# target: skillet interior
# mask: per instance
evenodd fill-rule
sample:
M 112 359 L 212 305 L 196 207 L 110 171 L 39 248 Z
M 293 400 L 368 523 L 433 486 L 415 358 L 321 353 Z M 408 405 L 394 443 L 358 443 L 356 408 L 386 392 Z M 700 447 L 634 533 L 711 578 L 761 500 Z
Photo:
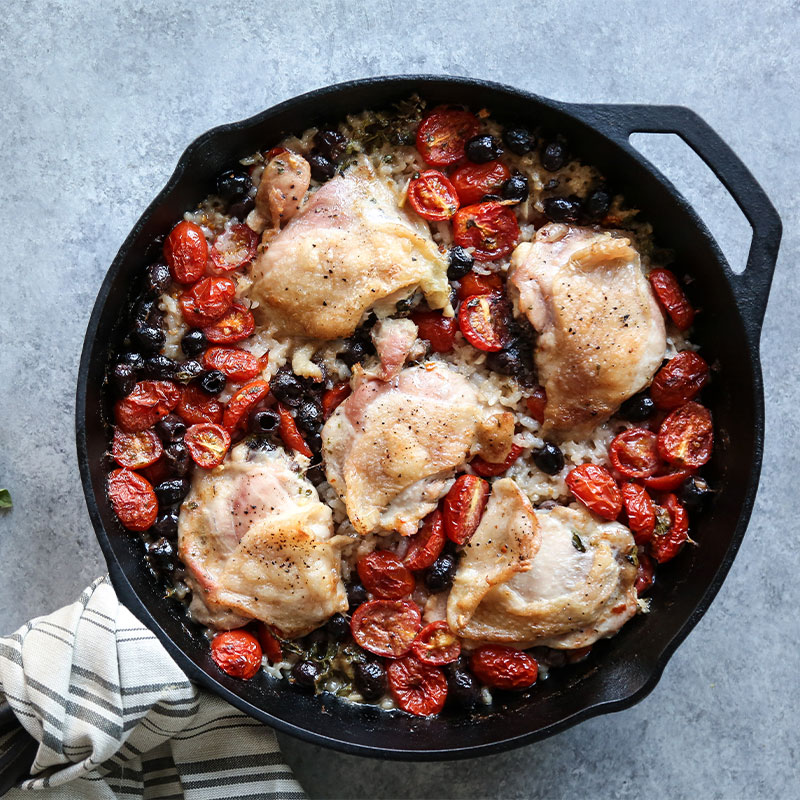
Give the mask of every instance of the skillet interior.
M 505 749 L 549 735 L 594 714 L 627 707 L 653 689 L 671 653 L 704 613 L 723 580 L 743 536 L 757 486 L 763 434 L 763 401 L 755 324 L 749 330 L 736 304 L 729 267 L 704 226 L 675 190 L 651 166 L 580 119 L 591 107 L 574 108 L 501 86 L 465 79 L 410 77 L 354 82 L 304 95 L 257 116 L 204 134 L 186 151 L 168 185 L 145 212 L 121 248 L 100 290 L 87 333 L 78 381 L 77 434 L 79 460 L 88 507 L 115 586 L 123 602 L 158 635 L 178 663 L 191 677 L 258 719 L 307 740 L 357 754 L 419 760 L 465 757 Z M 566 135 L 574 152 L 600 169 L 611 183 L 654 224 L 657 242 L 674 250 L 677 274 L 689 273 L 695 279 L 690 292 L 702 308 L 693 337 L 710 363 L 719 365 L 708 398 L 718 436 L 707 476 L 718 491 L 710 508 L 699 517 L 692 535 L 700 542 L 660 570 L 652 598 L 653 614 L 635 618 L 613 639 L 598 643 L 587 661 L 554 672 L 530 692 L 496 702 L 484 716 L 471 720 L 446 714 L 431 720 L 347 705 L 331 697 L 315 698 L 262 675 L 247 683 L 224 676 L 211 661 L 206 643 L 175 605 L 165 601 L 143 562 L 140 541 L 120 527 L 105 496 L 102 458 L 109 437 L 105 423 L 109 402 L 103 383 L 107 360 L 124 333 L 118 324 L 132 284 L 155 256 L 152 240 L 166 233 L 187 208 L 191 208 L 211 191 L 215 176 L 238 159 L 292 132 L 366 108 L 381 108 L 416 91 L 432 104 L 449 102 L 488 107 L 498 119 L 544 126 Z

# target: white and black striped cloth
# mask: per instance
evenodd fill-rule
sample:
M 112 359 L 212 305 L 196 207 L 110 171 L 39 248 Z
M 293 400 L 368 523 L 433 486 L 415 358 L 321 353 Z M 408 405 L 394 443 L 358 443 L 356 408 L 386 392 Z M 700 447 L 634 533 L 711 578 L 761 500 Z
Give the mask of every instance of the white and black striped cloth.
M 0 701 L 4 695 L 7 720 L 0 722 L 0 771 L 17 769 L 26 756 L 34 761 L 7 796 L 20 798 L 25 790 L 36 790 L 40 798 L 84 798 L 91 800 L 123 798 L 209 800 L 260 798 L 302 800 L 305 796 L 280 753 L 274 732 L 216 697 L 198 689 L 185 676 L 151 632 L 120 604 L 107 577 L 91 585 L 76 603 L 28 623 L 13 634 L 0 638 Z

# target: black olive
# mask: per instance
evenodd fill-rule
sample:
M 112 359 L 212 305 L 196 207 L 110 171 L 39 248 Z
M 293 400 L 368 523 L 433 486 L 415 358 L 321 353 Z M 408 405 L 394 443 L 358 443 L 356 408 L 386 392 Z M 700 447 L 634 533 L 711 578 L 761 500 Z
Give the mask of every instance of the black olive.
M 451 671 L 447 678 L 448 688 L 447 699 L 467 711 L 473 711 L 480 704 L 481 698 L 481 690 L 480 685 L 476 678 L 469 672 L 461 669 L 457 669 Z
M 356 688 L 365 700 L 372 701 L 378 700 L 387 690 L 387 676 L 385 666 L 379 661 L 371 659 L 363 662 L 356 662 L 353 667 L 354 671 L 354 683 Z
M 649 394 L 642 392 L 631 397 L 622 404 L 619 410 L 619 416 L 626 420 L 633 422 L 643 421 L 651 417 L 656 412 L 655 404 Z
M 191 458 L 186 444 L 182 441 L 178 441 L 168 444 L 164 449 L 164 457 L 166 465 L 170 473 L 176 477 L 183 478 L 189 471 L 191 464 Z
M 198 382 L 203 391 L 215 396 L 224 390 L 227 380 L 225 374 L 219 370 L 212 369 L 203 373 L 200 377 Z
M 322 440 L 320 432 L 306 432 L 304 436 L 306 443 L 314 455 L 320 455 L 322 448 Z
M 314 138 L 314 144 L 317 151 L 328 160 L 332 162 L 337 162 L 344 154 L 347 144 L 347 138 L 336 130 L 326 129 L 317 132 Z
M 608 213 L 611 202 L 611 196 L 607 191 L 601 188 L 593 191 L 585 200 L 583 206 L 584 213 L 591 219 L 599 219 L 603 217 Z
M 259 409 L 251 412 L 249 419 L 249 429 L 255 434 L 271 432 L 277 430 L 279 425 L 279 416 L 277 412 L 271 409 Z
M 505 128 L 502 135 L 503 141 L 511 152 L 517 155 L 523 155 L 531 151 L 535 144 L 535 138 L 526 128 L 520 127 L 513 127 L 509 128 Z
M 165 292 L 169 287 L 171 280 L 169 268 L 164 263 L 156 263 L 149 266 L 147 270 L 147 287 L 150 292 L 155 295 L 159 295 Z
M 281 368 L 275 375 L 272 380 L 270 385 L 270 389 L 275 398 L 286 405 L 293 407 L 299 406 L 302 400 L 306 390 L 304 382 L 288 368 Z
M 189 480 L 185 478 L 179 479 L 171 479 L 157 484 L 154 489 L 160 505 L 172 505 L 181 502 L 188 492 L 190 488 L 190 484 Z
M 338 358 L 351 368 L 357 363 L 361 362 L 366 356 L 374 353 L 375 349 L 369 331 L 363 328 L 358 330 L 355 334 L 344 342 L 344 347 L 337 355 Z M 398 309 L 400 305 L 398 302 Z
M 157 353 L 164 345 L 166 338 L 164 331 L 156 327 L 149 325 L 143 325 L 136 328 L 134 332 L 137 339 L 146 353 Z
M 147 325 L 151 325 L 154 327 L 160 327 L 155 323 L 160 313 L 157 306 L 156 300 L 150 297 L 145 297 L 135 302 L 132 313 L 132 323 L 134 327 L 139 327 Z
M 117 394 L 121 396 L 126 396 L 132 392 L 136 383 L 136 378 L 134 368 L 128 364 L 122 363 L 115 364 L 112 374 L 112 379 L 114 388 Z
M 471 162 L 481 164 L 497 159 L 504 152 L 496 138 L 487 134 L 480 134 L 468 140 L 465 147 L 465 152 L 467 157 Z
M 321 484 L 327 479 L 326 476 L 324 467 L 322 463 L 317 463 L 310 466 L 306 471 L 305 476 L 313 485 L 318 487 Z
M 311 175 L 313 179 L 320 182 L 324 182 L 333 178 L 336 172 L 336 167 L 334 163 L 323 155 L 319 153 L 312 153 L 307 159 L 310 165 Z
M 165 537 L 169 539 L 175 539 L 178 533 L 179 511 L 176 507 L 171 507 L 160 511 L 153 526 L 153 530 L 158 536 Z
M 438 592 L 451 588 L 457 567 L 457 559 L 453 554 L 445 552 L 441 554 L 429 569 L 425 573 L 424 577 L 427 588 L 432 592 Z
M 291 670 L 291 675 L 297 685 L 305 689 L 314 690 L 316 686 L 316 682 L 321 673 L 320 667 L 318 663 L 310 660 L 304 660 L 296 663 Z
M 231 204 L 228 210 L 229 215 L 236 218 L 241 221 L 244 221 L 248 215 L 255 207 L 255 202 L 254 198 L 249 196 L 238 202 Z
M 514 341 L 502 351 L 492 352 L 487 354 L 486 365 L 490 370 L 506 375 L 515 375 L 523 370 L 523 362 L 524 354 L 518 342 Z
M 182 338 L 181 343 L 181 348 L 186 356 L 193 357 L 204 351 L 208 346 L 208 342 L 202 330 L 195 328 L 187 331 Z
M 216 194 L 227 204 L 238 201 L 247 196 L 252 187 L 252 182 L 248 173 L 242 170 L 228 170 L 220 175 L 216 181 Z
M 679 491 L 678 496 L 682 504 L 690 511 L 700 511 L 713 494 L 713 490 L 709 486 L 705 479 L 699 476 L 691 476 L 684 482 Z
M 144 358 L 139 352 L 125 352 L 119 356 L 119 362 L 129 365 L 136 371 L 144 369 Z
M 186 432 L 187 427 L 184 421 L 176 414 L 168 414 L 155 425 L 156 431 L 163 442 L 168 443 L 182 440 Z
M 548 197 L 543 200 L 543 204 L 544 212 L 548 219 L 554 222 L 573 222 L 577 221 L 580 215 L 580 202 L 572 198 L 560 197 Z
M 346 638 L 350 631 L 350 624 L 347 618 L 342 613 L 336 613 L 327 622 L 325 627 L 330 639 L 334 641 L 341 641 Z
M 322 426 L 323 422 L 323 413 L 321 405 L 315 401 L 304 399 L 298 408 L 295 417 L 296 424 L 301 431 L 307 434 L 313 434 L 318 432 Z
M 305 650 L 309 650 L 322 646 L 324 648 L 327 644 L 327 635 L 324 628 L 317 628 L 306 636 L 304 638 L 302 643 Z
M 524 176 L 517 174 L 509 178 L 502 186 L 501 190 L 503 199 L 512 201 L 518 203 L 525 201 L 529 195 L 528 181 Z
M 546 144 L 542 152 L 541 161 L 543 167 L 547 170 L 553 172 L 560 170 L 567 163 L 568 155 L 565 144 L 559 140 L 555 140 Z
M 163 571 L 172 572 L 175 568 L 175 551 L 171 542 L 167 539 L 162 537 L 153 542 L 149 542 L 145 546 L 149 561 L 154 568 Z
M 361 584 L 356 582 L 350 584 L 346 587 L 348 603 L 351 610 L 357 607 L 368 600 L 368 596 L 365 587 Z
M 447 276 L 449 280 L 460 280 L 473 269 L 474 263 L 474 259 L 472 255 L 466 251 L 463 247 L 456 245 L 451 248 L 448 255 L 448 267 Z
M 176 363 L 173 379 L 183 383 L 187 383 L 200 375 L 204 372 L 203 366 L 196 360 L 192 359 Z
M 268 452 L 275 449 L 274 443 L 267 437 L 259 435 L 252 435 L 246 441 L 249 450 L 256 451 Z
M 175 361 L 163 355 L 157 354 L 147 358 L 145 361 L 145 374 L 150 378 L 155 379 L 168 380 L 174 377 L 177 366 Z
M 563 468 L 565 463 L 563 454 L 560 448 L 549 442 L 545 442 L 542 448 L 533 452 L 533 460 L 539 470 L 549 475 L 554 475 L 560 472 Z

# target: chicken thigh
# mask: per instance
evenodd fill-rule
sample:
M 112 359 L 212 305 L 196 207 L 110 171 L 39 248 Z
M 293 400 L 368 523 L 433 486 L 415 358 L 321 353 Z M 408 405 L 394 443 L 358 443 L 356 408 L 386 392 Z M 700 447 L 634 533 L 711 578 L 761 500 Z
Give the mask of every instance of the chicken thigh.
M 663 359 L 667 345 L 663 318 L 641 266 L 639 255 L 627 238 L 605 232 L 551 223 L 538 231 L 533 242 L 520 244 L 513 253 L 509 274 L 519 312 L 525 314 L 539 335 L 534 356 L 540 380 L 547 392 L 543 432 L 572 436 L 585 435 L 613 414 L 625 400 L 648 385 Z

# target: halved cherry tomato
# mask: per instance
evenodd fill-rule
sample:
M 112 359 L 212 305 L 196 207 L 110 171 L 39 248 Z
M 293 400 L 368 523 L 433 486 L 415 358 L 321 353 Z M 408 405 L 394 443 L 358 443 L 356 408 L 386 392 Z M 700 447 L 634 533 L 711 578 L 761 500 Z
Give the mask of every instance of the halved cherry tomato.
M 684 331 L 691 327 L 695 314 L 695 310 L 689 302 L 673 273 L 666 269 L 659 268 L 651 271 L 648 276 L 651 285 L 660 303 L 674 323 L 680 330 Z
M 414 577 L 410 571 L 396 555 L 388 551 L 375 550 L 357 561 L 357 571 L 365 588 L 378 598 L 395 600 L 403 598 L 411 594 L 416 584 Z
M 707 383 L 709 378 L 709 368 L 707 362 L 699 355 L 691 351 L 682 351 L 675 356 L 663 367 L 656 373 L 650 389 L 651 397 L 658 408 L 667 410 L 676 408 L 693 399 Z
M 631 478 L 642 478 L 654 474 L 661 463 L 658 451 L 656 434 L 644 428 L 634 427 L 620 433 L 612 441 L 609 447 L 609 457 L 614 468 L 624 476 Z
M 485 352 L 497 352 L 503 349 L 508 340 L 508 331 L 506 320 L 508 313 L 507 303 L 502 295 L 498 293 L 487 295 L 480 295 L 469 297 L 461 303 L 458 313 L 458 322 L 460 330 L 469 343 L 476 348 Z
M 251 311 L 239 303 L 234 303 L 228 311 L 211 325 L 203 328 L 204 333 L 209 342 L 217 344 L 232 344 L 248 338 L 254 330 L 255 322 Z
M 454 483 L 446 495 L 443 505 L 443 521 L 445 533 L 450 540 L 459 545 L 465 544 L 474 534 L 479 524 L 487 503 L 490 491 L 490 487 L 487 481 L 474 475 L 461 475 Z
M 688 515 L 685 509 L 674 494 L 668 494 L 664 499 L 661 505 L 668 514 L 670 522 L 668 529 L 662 532 L 657 528 L 650 542 L 650 551 L 652 555 L 659 564 L 670 560 L 675 557 L 688 537 Z
M 248 414 L 259 402 L 265 398 L 269 391 L 269 382 L 262 380 L 255 380 L 239 389 L 229 400 L 223 415 L 223 425 L 231 434 L 244 423 Z
M 257 638 L 248 631 L 240 629 L 222 632 L 216 635 L 211 643 L 211 654 L 212 658 L 219 668 L 227 674 L 237 678 L 250 679 L 259 671 L 262 663 L 262 649 Z
M 201 327 L 208 326 L 227 312 L 230 308 L 235 297 L 236 287 L 232 280 L 222 277 L 207 277 L 198 281 L 188 291 L 181 294 L 179 302 L 184 319 L 190 327 Z
M 410 537 L 409 546 L 403 561 L 404 565 L 410 570 L 415 571 L 426 569 L 435 562 L 443 550 L 446 540 L 441 512 L 436 508 L 424 520 L 418 532 Z
M 454 317 L 444 317 L 440 311 L 420 311 L 412 314 L 411 319 L 418 327 L 418 337 L 430 342 L 431 350 L 436 353 L 448 353 L 453 351 L 455 337 L 458 327 Z
M 164 257 L 174 280 L 183 284 L 193 283 L 201 278 L 205 273 L 208 256 L 208 246 L 202 229 L 194 223 L 185 220 L 178 223 L 166 238 L 163 249 Z
M 223 461 L 231 443 L 231 437 L 227 430 L 218 424 L 210 423 L 200 423 L 189 427 L 184 437 L 185 443 L 193 460 L 199 466 L 205 469 L 211 469 L 220 465 Z
M 652 560 L 646 553 L 642 552 L 641 547 L 638 556 L 638 560 L 637 575 L 635 581 L 635 588 L 639 596 L 645 593 L 654 583 L 654 565 Z
M 115 513 L 124 527 L 134 531 L 143 531 L 149 529 L 155 522 L 158 511 L 158 502 L 152 486 L 145 478 L 126 468 L 113 470 L 108 476 L 108 495 Z
M 439 106 L 421 121 L 416 136 L 416 147 L 426 163 L 438 167 L 447 166 L 465 158 L 465 143 L 478 132 L 480 124 L 476 116 L 467 111 Z
M 182 388 L 181 399 L 176 409 L 179 416 L 185 421 L 191 424 L 196 423 L 209 422 L 219 424 L 223 419 L 223 407 L 216 397 L 206 392 L 199 386 L 195 384 L 190 384 Z
M 163 449 L 160 439 L 151 429 L 134 433 L 127 432 L 115 427 L 111 452 L 113 457 L 120 466 L 136 470 L 149 466 L 157 461 L 163 453 Z
M 146 380 L 137 383 L 131 393 L 117 402 L 114 408 L 114 412 L 117 425 L 127 432 L 133 433 L 148 429 L 174 409 L 180 398 L 180 391 L 174 384 L 168 381 L 160 381 Z
M 540 385 L 533 389 L 530 396 L 526 398 L 526 404 L 529 414 L 540 423 L 544 423 L 545 413 L 545 409 L 547 402 L 547 396 L 545 388 Z
M 518 458 L 522 452 L 523 448 L 513 444 L 507 457 L 504 461 L 497 463 L 488 462 L 480 456 L 477 456 L 469 463 L 475 473 L 482 477 L 492 477 L 500 475 L 507 471 Z
M 436 170 L 428 170 L 421 173 L 410 182 L 408 189 L 408 200 L 416 212 L 425 219 L 433 221 L 444 221 L 450 219 L 459 208 L 459 199 L 455 189 L 449 179 L 442 173 Z
M 471 670 L 480 681 L 489 687 L 504 689 L 525 689 L 535 684 L 538 677 L 538 663 L 533 657 L 522 651 L 500 645 L 484 645 L 474 650 L 471 655 L 470 664 Z
M 647 491 L 642 487 L 632 483 L 624 483 L 621 488 L 621 492 L 625 509 L 628 519 L 628 525 L 634 535 L 637 544 L 643 544 L 650 540 L 655 529 L 656 519 L 655 507 Z
M 574 496 L 596 514 L 607 520 L 615 520 L 619 515 L 622 509 L 622 496 L 615 480 L 608 470 L 601 466 L 593 464 L 583 464 L 570 471 L 566 477 L 566 484 Z
M 697 468 L 709 461 L 713 445 L 713 425 L 710 411 L 696 402 L 690 401 L 669 414 L 662 423 L 658 435 L 658 449 L 661 456 L 667 461 L 684 467 Z
M 260 359 L 248 351 L 235 347 L 211 347 L 202 355 L 202 364 L 207 369 L 220 371 L 233 381 L 243 381 L 250 380 L 258 376 L 266 365 L 264 358 Z
M 695 470 L 671 465 L 663 464 L 656 474 L 642 479 L 642 483 L 649 489 L 656 491 L 672 491 L 678 488 Z
M 466 205 L 478 203 L 486 194 L 495 194 L 510 176 L 510 171 L 502 162 L 497 160 L 482 164 L 476 164 L 468 163 L 458 168 L 452 175 L 452 182 L 461 204 Z
M 459 657 L 461 650 L 460 640 L 450 629 L 446 620 L 438 620 L 427 625 L 420 631 L 412 645 L 412 651 L 421 662 L 431 665 L 438 666 L 456 661 Z
M 247 264 L 256 254 L 258 242 L 258 235 L 245 224 L 234 224 L 217 237 L 212 245 L 210 253 L 212 261 L 217 270 L 229 272 Z
M 279 640 L 268 625 L 260 621 L 257 625 L 257 637 L 261 646 L 263 653 L 267 658 L 270 664 L 274 664 L 282 661 L 283 657 L 281 644 Z
M 295 421 L 288 408 L 282 403 L 277 404 L 279 416 L 279 433 L 285 445 L 307 457 L 312 459 L 313 453 L 298 429 Z
M 390 663 L 387 668 L 387 673 L 390 692 L 400 708 L 409 713 L 419 716 L 430 716 L 439 713 L 444 706 L 447 694 L 447 681 L 443 672 L 435 666 L 423 663 L 412 655 Z
M 472 254 L 476 261 L 493 261 L 508 255 L 514 248 L 519 240 L 520 230 L 514 211 L 498 202 L 492 201 L 463 207 L 453 217 L 453 233 L 456 244 L 465 248 L 473 248 Z
M 480 275 L 474 272 L 470 272 L 460 279 L 460 283 L 457 293 L 458 298 L 462 301 L 473 295 L 480 295 L 497 293 L 502 291 L 503 285 L 503 281 L 500 275 L 496 273 L 489 273 L 484 275 Z
M 352 392 L 349 382 L 344 381 L 336 384 L 328 390 L 322 395 L 321 402 L 324 419 L 328 419 L 335 410 Z
M 421 614 L 417 604 L 406 600 L 383 600 L 379 599 L 362 603 L 353 614 L 351 621 L 351 632 L 357 644 L 376 655 L 393 658 L 399 658 L 408 652 L 421 626 Z

